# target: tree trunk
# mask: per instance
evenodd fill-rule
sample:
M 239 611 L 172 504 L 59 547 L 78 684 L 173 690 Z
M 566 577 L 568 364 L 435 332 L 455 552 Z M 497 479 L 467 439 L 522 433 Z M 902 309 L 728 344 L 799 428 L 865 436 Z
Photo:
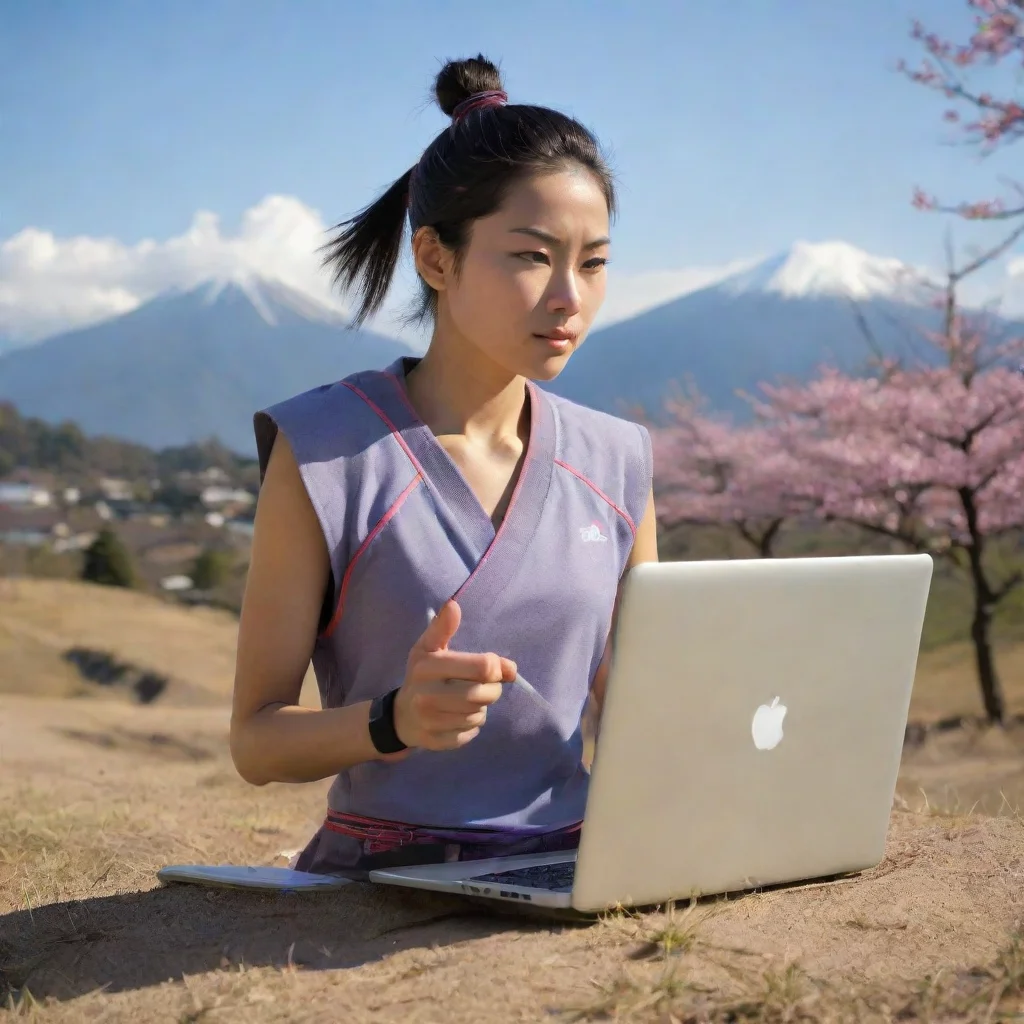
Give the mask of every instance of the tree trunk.
M 976 602 L 971 627 L 971 635 L 975 650 L 976 665 L 986 716 L 990 722 L 1003 724 L 1005 715 L 1005 707 L 1001 684 L 996 671 L 990 640 L 990 631 L 992 615 L 990 606 L 976 595 Z
M 780 518 L 771 521 L 760 533 L 743 521 L 736 523 L 738 531 L 743 538 L 756 549 L 760 558 L 774 558 L 774 545 L 784 520 Z
M 991 641 L 991 626 L 996 599 L 985 573 L 983 564 L 984 538 L 980 533 L 974 495 L 970 490 L 962 489 L 960 494 L 968 529 L 972 542 L 967 549 L 974 600 L 974 608 L 971 626 L 971 637 L 974 645 L 977 672 L 986 716 L 989 722 L 1003 724 L 1005 716 L 1005 703 L 993 656 Z
M 759 546 L 759 556 L 762 558 L 769 558 L 774 557 L 774 544 L 778 537 L 781 527 L 783 523 L 783 519 L 779 518 L 772 521 L 768 527 L 762 535 Z

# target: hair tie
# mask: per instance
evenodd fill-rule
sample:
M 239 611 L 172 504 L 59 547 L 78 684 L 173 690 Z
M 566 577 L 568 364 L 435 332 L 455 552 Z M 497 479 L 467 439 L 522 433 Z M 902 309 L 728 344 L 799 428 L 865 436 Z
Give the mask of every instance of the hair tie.
M 481 110 L 505 105 L 508 101 L 508 95 L 502 90 L 490 90 L 473 94 L 457 104 L 452 113 L 451 117 L 453 125 L 458 123 L 474 110 Z

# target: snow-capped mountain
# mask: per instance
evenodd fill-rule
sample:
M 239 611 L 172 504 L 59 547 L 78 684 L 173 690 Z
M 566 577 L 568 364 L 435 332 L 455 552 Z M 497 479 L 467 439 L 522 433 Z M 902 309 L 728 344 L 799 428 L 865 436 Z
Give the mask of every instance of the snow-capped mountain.
M 820 243 L 798 242 L 786 250 L 771 257 L 737 259 L 723 265 L 700 266 L 636 274 L 613 274 L 609 279 L 606 301 L 596 322 L 597 328 L 602 329 L 698 291 L 717 286 L 730 295 L 768 293 L 790 298 L 806 298 L 826 296 L 861 299 L 883 297 L 915 304 L 928 300 L 928 289 L 921 283 L 933 279 L 930 272 L 911 267 L 898 260 L 873 256 L 842 241 Z
M 777 295 L 786 298 L 816 298 L 827 297 L 859 300 L 882 299 L 917 304 L 925 300 L 926 284 L 932 278 L 928 272 L 910 266 L 896 259 L 875 257 L 844 242 L 833 241 L 821 243 L 797 242 L 789 249 L 717 282 L 716 286 L 733 296 L 756 293 Z
M 264 322 L 271 326 L 279 326 L 282 315 L 293 314 L 307 320 L 342 327 L 350 320 L 347 311 L 341 304 L 329 305 L 281 282 L 247 273 L 211 280 L 191 291 L 200 304 L 208 307 L 217 303 L 226 292 L 237 291 L 246 297 Z M 190 291 L 177 291 L 170 294 L 185 295 Z
M 806 378 L 826 361 L 854 373 L 866 368 L 873 343 L 896 353 L 907 354 L 908 339 L 936 320 L 928 274 L 895 260 L 877 258 L 838 241 L 816 244 L 801 242 L 782 252 L 626 320 L 595 331 L 549 389 L 585 404 L 616 412 L 641 406 L 655 416 L 672 387 L 694 383 L 715 408 L 742 416 L 750 409 L 736 392 L 756 393 L 759 383 L 783 377 Z
M 276 281 L 248 277 L 211 281 L 194 289 L 164 293 L 127 314 L 99 324 L 62 334 L 0 356 L 0 399 L 12 400 L 22 413 L 54 422 L 73 420 L 89 434 L 108 434 L 161 448 L 216 437 L 242 453 L 253 454 L 252 415 L 258 409 L 296 393 L 362 369 L 386 365 L 410 349 L 394 339 L 346 328 L 344 314 Z

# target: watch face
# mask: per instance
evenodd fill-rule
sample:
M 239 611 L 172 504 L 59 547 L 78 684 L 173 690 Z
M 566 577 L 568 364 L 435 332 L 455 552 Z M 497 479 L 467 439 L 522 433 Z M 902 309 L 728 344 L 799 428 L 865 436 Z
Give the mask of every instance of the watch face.
M 379 722 L 383 717 L 383 698 L 379 697 L 372 700 L 369 714 L 371 722 Z

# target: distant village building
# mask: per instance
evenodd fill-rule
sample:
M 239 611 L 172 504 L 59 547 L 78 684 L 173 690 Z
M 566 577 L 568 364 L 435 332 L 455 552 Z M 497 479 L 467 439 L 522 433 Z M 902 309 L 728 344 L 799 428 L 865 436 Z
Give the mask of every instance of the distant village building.
M 247 490 L 216 486 L 210 486 L 203 489 L 200 495 L 200 500 L 206 507 L 218 507 L 226 505 L 234 505 L 247 507 L 253 504 L 255 500 L 254 496 Z
M 130 501 L 133 497 L 133 488 L 131 482 L 118 478 L 102 478 L 99 483 L 100 489 L 105 499 L 112 502 L 123 501 Z
M 20 547 L 39 547 L 49 542 L 53 536 L 49 524 L 40 523 L 35 519 L 16 518 L 9 516 L 0 516 L 0 543 Z
M 75 534 L 58 535 L 53 542 L 53 550 L 57 553 L 63 553 L 86 550 L 95 541 L 97 534 L 93 532 L 86 532 Z
M 8 544 L 14 547 L 38 548 L 51 543 L 55 549 L 68 551 L 73 550 L 75 539 L 70 526 L 57 517 L 56 513 L 26 506 L 22 508 L 0 508 L 0 544 Z
M 193 580 L 186 575 L 180 574 L 163 577 L 160 581 L 160 587 L 166 591 L 173 592 L 181 592 L 193 589 Z
M 49 543 L 55 552 L 61 553 L 86 549 L 95 538 L 95 532 L 73 532 L 70 526 L 50 512 L 41 512 L 28 509 L 14 510 L 5 508 L 0 510 L 0 543 L 22 547 L 40 547 Z
M 40 508 L 49 507 L 52 503 L 52 496 L 49 490 L 33 483 L 23 482 L 0 482 L 0 505 L 9 508 Z

